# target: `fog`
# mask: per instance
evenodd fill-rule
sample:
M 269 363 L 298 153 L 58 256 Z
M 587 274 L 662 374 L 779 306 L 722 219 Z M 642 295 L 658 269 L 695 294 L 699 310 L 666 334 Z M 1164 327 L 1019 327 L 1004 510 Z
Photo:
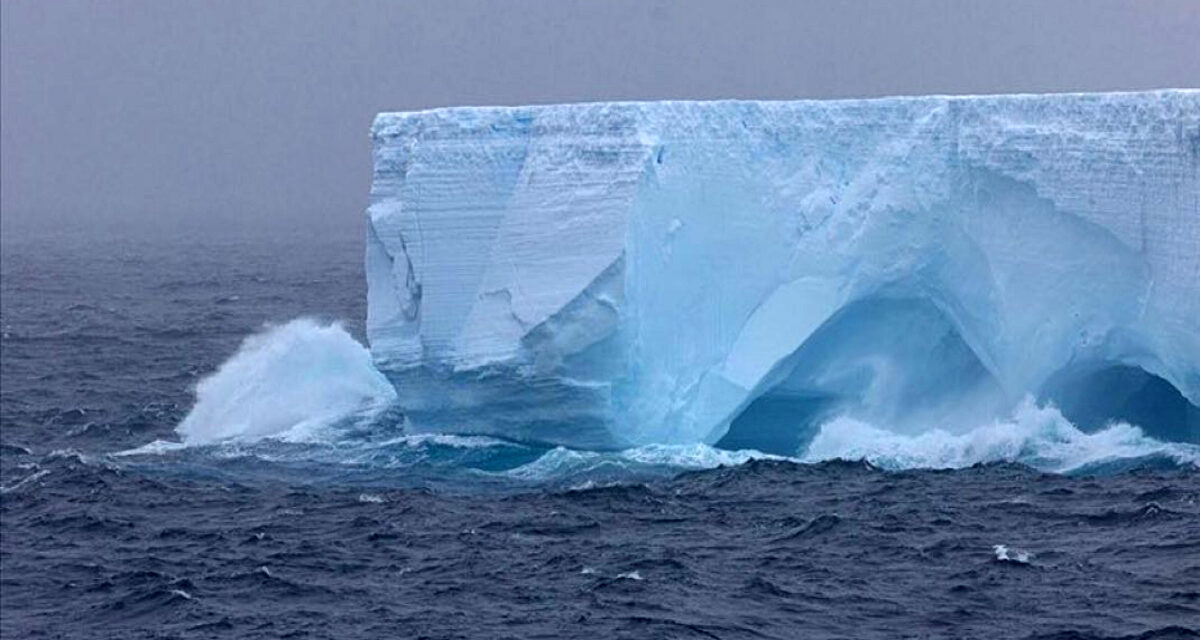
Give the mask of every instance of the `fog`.
M 525 1 L 417 2 L 100 2 L 12 0 L 0 4 L 0 229 L 6 236 L 55 229 L 234 234 L 278 230 L 360 235 L 370 176 L 368 127 L 375 112 L 443 106 L 657 98 L 824 98 L 902 94 L 1082 91 L 1200 86 L 1200 2 L 1077 0 L 782 2 Z

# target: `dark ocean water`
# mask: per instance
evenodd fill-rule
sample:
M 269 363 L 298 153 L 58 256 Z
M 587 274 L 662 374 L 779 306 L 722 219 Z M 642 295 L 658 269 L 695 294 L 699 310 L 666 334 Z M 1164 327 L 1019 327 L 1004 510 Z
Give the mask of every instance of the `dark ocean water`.
M 192 405 L 194 386 L 230 356 L 249 333 L 305 315 L 338 320 L 361 341 L 365 294 L 359 238 L 302 237 L 138 239 L 81 235 L 52 238 L 3 238 L 0 267 L 0 634 L 4 638 L 412 637 L 470 638 L 1195 638 L 1200 627 L 1200 470 L 1154 455 L 1060 476 L 1005 462 L 949 470 L 886 471 L 861 461 L 803 464 L 696 446 L 604 454 L 540 448 L 480 438 L 424 437 L 404 433 L 400 414 L 388 411 L 332 440 L 135 449 L 157 441 L 178 441 L 175 429 Z

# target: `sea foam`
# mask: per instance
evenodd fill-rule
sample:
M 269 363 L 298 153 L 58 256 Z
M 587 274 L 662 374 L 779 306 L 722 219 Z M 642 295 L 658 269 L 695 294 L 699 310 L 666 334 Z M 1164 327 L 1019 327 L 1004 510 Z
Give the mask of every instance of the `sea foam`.
M 1045 471 L 1066 473 L 1124 459 L 1161 457 L 1182 465 L 1200 465 L 1200 447 L 1181 443 L 1166 443 L 1147 437 L 1140 428 L 1126 423 L 1114 423 L 1096 432 L 1086 433 L 1067 420 L 1053 405 L 1040 405 L 1027 397 L 1007 419 L 992 421 L 959 433 L 936 429 L 912 433 L 900 433 L 845 416 L 837 417 L 824 424 L 801 458 L 808 462 L 836 459 L 865 459 L 878 466 L 888 469 L 926 468 L 961 468 L 981 463 L 1017 462 Z

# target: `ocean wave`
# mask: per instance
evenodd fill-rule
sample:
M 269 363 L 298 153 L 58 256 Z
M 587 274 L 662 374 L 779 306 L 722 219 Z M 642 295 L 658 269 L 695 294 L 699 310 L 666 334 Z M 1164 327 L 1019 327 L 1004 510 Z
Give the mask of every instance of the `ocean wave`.
M 266 437 L 301 442 L 330 437 L 326 430 L 354 416 L 368 420 L 388 406 L 396 394 L 386 378 L 373 367 L 369 352 L 336 323 L 323 325 L 313 319 L 300 318 L 248 337 L 235 354 L 214 373 L 201 381 L 196 388 L 196 404 L 176 430 L 185 444 L 207 444 L 228 440 L 249 441 Z
M 369 352 L 338 324 L 300 318 L 248 337 L 232 357 L 196 386 L 196 404 L 176 428 L 178 441 L 159 440 L 116 454 L 120 457 L 181 456 L 192 462 L 202 459 L 219 462 L 246 458 L 273 463 L 305 463 L 385 469 L 434 467 L 445 470 L 458 466 L 518 482 L 611 481 L 738 464 L 765 458 L 818 462 L 835 459 L 864 460 L 887 470 L 960 468 L 982 463 L 1014 462 L 1055 473 L 1119 471 L 1158 462 L 1166 466 L 1200 465 L 1200 445 L 1155 441 L 1136 426 L 1119 422 L 1092 433 L 1083 432 L 1054 407 L 1026 398 L 1008 417 L 956 432 L 936 428 L 912 432 L 912 425 L 875 424 L 844 414 L 825 422 L 797 458 L 782 458 L 751 449 L 731 450 L 704 443 L 649 444 L 616 451 L 584 450 L 515 442 L 484 435 L 412 432 L 390 382 L 374 366 Z
M 1051 405 L 1040 406 L 1027 397 L 1008 419 L 996 420 L 961 433 L 935 429 L 917 433 L 898 433 L 842 415 L 824 424 L 801 459 L 808 462 L 836 459 L 864 459 L 882 468 L 895 470 L 917 468 L 949 469 L 994 462 L 1017 462 L 1045 471 L 1064 473 L 1098 469 L 1103 466 L 1130 460 L 1164 459 L 1178 465 L 1200 466 L 1200 446 L 1163 442 L 1147 437 L 1140 428 L 1126 423 L 1114 423 L 1099 431 L 1085 434 Z
M 720 449 L 704 444 L 683 445 L 649 445 L 611 452 L 589 451 L 559 447 L 552 449 L 530 463 L 508 470 L 507 475 L 512 478 L 529 481 L 537 481 L 587 475 L 614 475 L 624 472 L 631 473 L 669 470 L 678 471 L 708 469 L 724 466 L 736 466 L 754 459 L 785 459 L 752 450 L 730 450 Z

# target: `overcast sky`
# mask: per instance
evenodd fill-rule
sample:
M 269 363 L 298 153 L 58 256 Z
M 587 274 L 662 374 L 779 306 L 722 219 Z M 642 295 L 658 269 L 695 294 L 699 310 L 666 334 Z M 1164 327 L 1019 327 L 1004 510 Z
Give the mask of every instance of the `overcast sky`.
M 997 0 L 898 0 L 819 2 L 596 1 L 354 2 L 4 0 L 0 5 L 0 213 L 6 235 L 54 226 L 136 228 L 173 233 L 199 228 L 235 233 L 248 228 L 281 227 L 360 234 L 370 175 L 368 127 L 375 112 L 466 104 L 507 104 L 619 99 L 694 98 L 824 98 L 899 94 L 1081 91 L 1200 86 L 1200 3 L 1195 0 Z

